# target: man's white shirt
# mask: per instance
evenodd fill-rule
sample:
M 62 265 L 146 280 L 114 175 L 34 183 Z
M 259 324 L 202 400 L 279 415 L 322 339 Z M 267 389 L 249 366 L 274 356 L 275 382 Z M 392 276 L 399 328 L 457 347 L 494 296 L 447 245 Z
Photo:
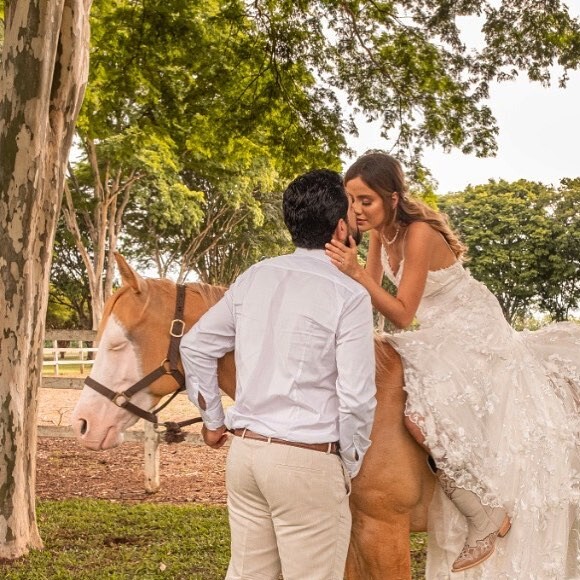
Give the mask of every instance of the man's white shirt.
M 362 286 L 335 268 L 323 251 L 298 248 L 294 253 L 258 262 L 242 274 L 223 296 L 182 339 L 181 354 L 186 376 L 187 391 L 192 402 L 198 407 L 207 428 L 216 429 L 224 424 L 230 429 L 245 428 L 265 436 L 306 443 L 340 442 L 341 456 L 351 477 L 358 473 L 364 455 L 370 444 L 369 438 L 376 404 L 375 366 L 372 309 L 369 295 Z M 217 378 L 217 360 L 234 348 L 237 373 L 235 403 L 224 413 Z M 205 402 L 205 410 L 200 407 L 200 394 Z

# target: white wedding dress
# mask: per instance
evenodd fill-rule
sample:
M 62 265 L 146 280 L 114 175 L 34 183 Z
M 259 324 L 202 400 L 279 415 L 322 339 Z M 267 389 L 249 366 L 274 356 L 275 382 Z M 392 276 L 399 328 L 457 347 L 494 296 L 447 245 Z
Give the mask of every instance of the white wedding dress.
M 451 573 L 451 565 L 463 547 L 467 527 L 463 517 L 437 486 L 429 516 L 429 541 L 426 578 L 430 579 L 543 580 L 580 579 L 580 324 L 558 323 L 534 332 L 517 332 L 507 323 L 497 300 L 485 286 L 477 281 L 458 262 L 448 268 L 429 272 L 426 287 L 417 315 L 420 329 L 387 335 L 387 339 L 401 355 L 405 371 L 406 413 L 421 429 L 435 462 L 461 487 L 474 491 L 486 505 L 503 505 L 512 518 L 512 528 L 506 537 L 497 539 L 495 552 L 485 563 L 461 573 Z M 396 286 L 401 278 L 404 261 L 394 276 L 383 248 L 382 263 L 386 274 Z

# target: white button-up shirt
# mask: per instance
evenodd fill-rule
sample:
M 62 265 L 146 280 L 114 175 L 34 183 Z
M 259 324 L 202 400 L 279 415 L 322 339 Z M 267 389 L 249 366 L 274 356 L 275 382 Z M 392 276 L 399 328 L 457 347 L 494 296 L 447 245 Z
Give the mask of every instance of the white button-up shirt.
M 207 429 L 215 429 L 225 424 L 229 428 L 247 428 L 262 435 L 303 443 L 322 443 L 339 441 L 341 456 L 351 476 L 356 475 L 370 442 L 369 437 L 376 405 L 375 368 L 372 309 L 369 295 L 363 287 L 333 266 L 323 250 L 309 250 L 298 248 L 295 253 L 265 260 L 254 265 L 241 275 L 218 303 L 214 305 L 181 340 L 181 355 L 185 370 L 188 395 L 200 411 Z M 235 404 L 224 415 L 217 378 L 217 359 L 234 349 L 237 375 Z M 205 401 L 205 411 L 199 407 L 200 394 Z

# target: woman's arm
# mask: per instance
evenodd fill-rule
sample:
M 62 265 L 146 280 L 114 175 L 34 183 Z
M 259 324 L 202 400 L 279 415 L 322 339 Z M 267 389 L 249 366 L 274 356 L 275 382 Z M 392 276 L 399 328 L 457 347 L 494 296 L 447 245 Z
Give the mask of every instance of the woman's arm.
M 405 263 L 401 281 L 396 296 L 392 295 L 383 288 L 368 268 L 362 268 L 356 258 L 356 247 L 352 238 L 350 248 L 338 241 L 333 239 L 331 243 L 326 245 L 327 253 L 336 267 L 363 285 L 369 293 L 374 307 L 398 328 L 406 328 L 412 323 L 423 294 L 434 248 L 437 244 L 437 233 L 427 224 L 423 222 L 415 222 L 409 226 L 405 239 Z

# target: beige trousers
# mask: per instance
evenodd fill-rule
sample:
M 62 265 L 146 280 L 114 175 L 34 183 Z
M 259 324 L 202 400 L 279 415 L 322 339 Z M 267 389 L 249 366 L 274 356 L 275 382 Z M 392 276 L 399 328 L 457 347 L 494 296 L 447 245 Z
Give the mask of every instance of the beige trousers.
M 350 536 L 351 516 L 349 506 L 350 480 L 338 455 L 273 443 L 233 437 L 227 460 L 226 479 L 231 540 L 231 558 L 226 580 L 278 580 L 281 572 L 285 580 L 342 580 Z

